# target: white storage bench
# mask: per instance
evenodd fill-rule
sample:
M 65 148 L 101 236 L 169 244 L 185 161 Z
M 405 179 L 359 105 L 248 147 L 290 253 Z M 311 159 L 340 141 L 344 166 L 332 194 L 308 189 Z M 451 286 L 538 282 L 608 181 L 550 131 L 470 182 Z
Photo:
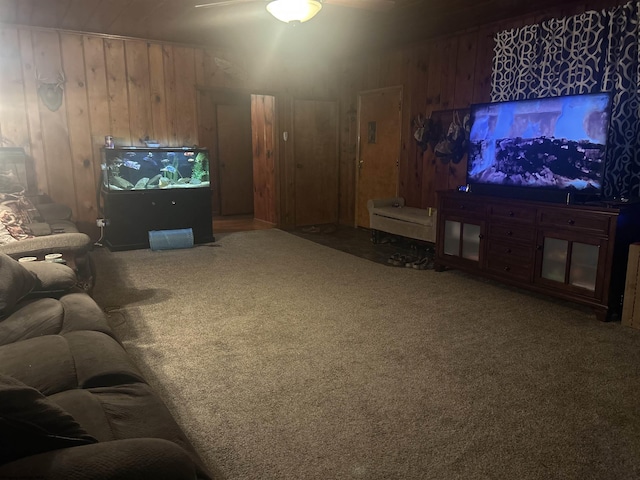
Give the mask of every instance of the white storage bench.
M 369 200 L 367 204 L 370 217 L 370 226 L 372 233 L 372 241 L 377 244 L 380 240 L 380 232 L 384 232 L 418 240 L 435 243 L 437 219 L 435 208 L 423 209 L 412 207 L 406 207 L 404 198 L 400 197 Z

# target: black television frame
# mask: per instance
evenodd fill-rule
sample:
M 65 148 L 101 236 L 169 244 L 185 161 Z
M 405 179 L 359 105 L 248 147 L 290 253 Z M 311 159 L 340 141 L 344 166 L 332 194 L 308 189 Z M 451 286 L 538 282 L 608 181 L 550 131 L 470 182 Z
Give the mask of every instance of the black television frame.
M 468 142 L 466 179 L 467 183 L 466 190 L 474 193 L 492 196 L 559 203 L 585 203 L 601 201 L 603 197 L 607 154 L 610 140 L 611 116 L 613 98 L 611 92 L 589 92 L 591 93 L 560 95 L 551 97 L 532 98 L 474 104 L 470 105 L 470 128 L 473 129 L 474 113 L 478 110 L 490 106 L 504 104 L 515 104 L 519 103 L 561 99 L 569 97 L 608 96 L 605 149 L 602 162 L 598 173 L 601 183 L 600 188 L 596 190 L 592 189 L 581 190 L 569 188 L 557 188 L 545 186 L 511 185 L 505 184 L 474 181 L 470 179 L 470 172 L 472 165 L 471 156 L 473 145 L 470 138 Z

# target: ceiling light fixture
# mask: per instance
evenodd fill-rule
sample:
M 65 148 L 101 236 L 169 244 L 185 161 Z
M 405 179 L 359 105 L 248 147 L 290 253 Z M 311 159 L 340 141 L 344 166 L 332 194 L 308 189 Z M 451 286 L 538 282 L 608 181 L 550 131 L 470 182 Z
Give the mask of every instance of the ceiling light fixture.
M 279 20 L 287 23 L 294 22 L 306 22 L 315 16 L 322 8 L 320 1 L 314 0 L 272 0 L 266 7 L 269 13 Z

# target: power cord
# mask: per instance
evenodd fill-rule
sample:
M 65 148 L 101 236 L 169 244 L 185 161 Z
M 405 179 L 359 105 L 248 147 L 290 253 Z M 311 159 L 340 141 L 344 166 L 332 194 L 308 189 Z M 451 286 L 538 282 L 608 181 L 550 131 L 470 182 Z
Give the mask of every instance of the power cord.
M 100 236 L 98 240 L 94 243 L 94 246 L 101 247 L 103 247 L 103 244 L 100 242 L 103 240 L 104 234 L 104 227 L 103 225 L 99 227 L 100 229 Z

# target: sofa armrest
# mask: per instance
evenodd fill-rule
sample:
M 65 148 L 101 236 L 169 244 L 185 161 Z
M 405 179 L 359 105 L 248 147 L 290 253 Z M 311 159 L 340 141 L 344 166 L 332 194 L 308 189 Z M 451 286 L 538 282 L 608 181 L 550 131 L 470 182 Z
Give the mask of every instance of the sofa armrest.
M 396 205 L 401 206 L 405 206 L 405 199 L 402 197 L 391 197 L 393 198 L 375 199 L 370 199 L 367 203 L 367 207 L 370 213 L 374 208 Z
M 4 253 L 12 257 L 16 258 L 20 256 L 40 256 L 50 253 L 85 253 L 91 250 L 92 242 L 89 236 L 83 233 L 64 233 L 32 238 L 9 243 L 0 246 L 0 253 Z
M 199 469 L 186 451 L 174 443 L 167 440 L 152 438 L 136 438 L 110 441 L 56 450 L 23 458 L 0 466 L 0 478 L 45 478 L 49 480 L 87 479 L 112 480 L 166 479 L 181 480 L 210 479 L 210 475 Z

